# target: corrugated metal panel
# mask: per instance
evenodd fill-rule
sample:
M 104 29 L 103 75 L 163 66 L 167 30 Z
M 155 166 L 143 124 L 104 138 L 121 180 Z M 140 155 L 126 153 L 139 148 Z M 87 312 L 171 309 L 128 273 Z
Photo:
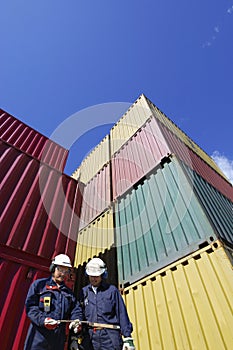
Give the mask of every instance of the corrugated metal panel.
M 83 193 L 82 207 L 81 212 L 80 225 L 80 229 L 81 229 L 90 223 L 93 219 L 99 215 L 110 206 L 111 202 L 110 167 L 110 163 L 108 163 L 91 179 L 85 187 Z
M 110 158 L 109 139 L 109 135 L 107 135 L 94 149 L 82 162 L 80 166 L 72 175 L 73 178 L 78 179 L 85 184 L 87 184 L 99 171 L 105 164 L 109 162 Z
M 17 260 L 18 251 L 14 249 L 11 253 L 15 254 L 7 257 L 7 253 L 1 245 L 0 257 L 1 255 L 0 268 L 1 291 L 0 304 L 1 315 L 0 320 L 0 334 L 1 348 L 2 350 L 13 349 L 22 350 L 24 343 L 27 331 L 29 325 L 29 321 L 26 316 L 24 308 L 26 296 L 30 285 L 34 279 L 49 276 L 48 261 L 39 257 L 34 257 L 34 261 L 32 265 L 30 265 L 30 261 L 25 260 L 28 256 L 21 254 L 19 259 Z
M 51 258 L 54 252 L 66 252 L 72 257 L 74 257 L 80 215 L 82 186 L 76 181 L 32 157 L 5 143 L 1 142 L 0 147 L 3 154 L 1 168 L 1 181 L 2 185 L 0 206 L 1 220 L 1 232 L 0 241 L 2 244 L 45 257 Z
M 199 349 L 206 350 L 231 349 L 233 342 L 233 276 L 232 263 L 226 250 L 221 246 L 219 241 L 212 245 L 202 249 L 170 266 L 153 274 L 124 290 L 124 297 L 129 314 L 134 326 L 133 336 L 137 350 L 149 349 L 154 350 L 190 350 Z
M 149 108 L 146 99 L 142 94 L 128 110 L 112 128 L 110 131 L 111 149 L 111 156 L 122 147 L 122 146 L 145 122 L 151 115 L 152 113 Z
M 79 180 L 81 176 L 81 167 L 79 167 L 74 171 L 76 172 L 72 173 L 71 177 L 77 180 Z
M 208 182 L 233 202 L 233 186 L 215 171 L 201 158 L 194 152 L 174 134 L 166 127 L 158 121 L 158 123 L 164 135 L 164 136 L 168 143 L 172 152 L 174 153 L 190 167 L 194 170 L 200 175 Z
M 68 154 L 68 150 L 65 149 L 61 146 L 56 143 L 25 124 L 9 114 L 0 109 L 0 138 L 10 144 L 16 147 L 34 157 L 42 161 L 59 170 L 59 171 L 63 171 L 65 166 Z
M 50 276 L 49 268 L 51 260 L 26 253 L 20 250 L 5 246 L 0 244 L 0 279 L 1 283 L 0 304 L 0 338 L 1 350 L 15 349 L 19 350 L 23 350 L 28 327 L 29 325 L 29 320 L 26 316 L 24 307 L 26 297 L 30 284 L 36 279 Z M 74 273 L 72 273 L 71 278 L 66 279 L 66 284 L 72 289 L 75 283 Z
M 113 215 L 112 210 L 108 210 L 91 223 L 85 228 L 78 233 L 78 237 L 77 241 L 75 261 L 75 267 L 77 267 L 88 261 L 89 259 L 102 253 L 107 249 L 110 250 L 114 243 Z
M 143 183 L 138 184 L 136 188 L 127 193 L 116 201 L 115 206 L 116 237 L 118 261 L 118 265 L 119 283 L 123 285 L 134 282 L 147 274 L 151 273 L 163 267 L 189 253 L 198 249 L 207 242 L 211 242 L 220 237 L 224 240 L 228 240 L 232 243 L 232 215 L 228 201 L 228 206 L 222 199 L 221 204 L 210 202 L 219 212 L 213 210 L 217 218 L 214 219 L 207 216 L 196 195 L 196 189 L 197 185 L 195 179 L 191 182 L 186 175 L 179 162 L 175 157 L 171 157 L 171 162 L 164 163 L 163 167 L 158 167 L 145 179 Z M 223 225 L 214 227 L 219 220 Z M 212 193 L 214 197 L 214 188 L 212 188 Z M 229 214 L 229 219 L 224 217 Z M 220 211 L 220 205 L 224 206 Z
M 106 249 L 102 254 L 102 252 L 97 255 L 96 256 L 103 260 L 107 266 L 108 276 L 106 282 L 118 286 L 117 271 L 117 269 L 116 246 L 112 246 L 110 249 Z M 87 260 L 79 263 L 83 264 L 81 265 L 79 264 L 75 270 L 76 274 L 76 279 L 75 292 L 78 296 L 81 290 L 81 289 L 89 283 L 89 279 L 85 272 L 85 271 Z M 90 259 L 89 257 L 88 260 Z
M 160 163 L 161 159 L 169 154 L 170 150 L 158 126 L 157 122 L 154 118 L 150 118 L 121 148 L 118 152 L 116 152 L 112 158 L 112 178 L 113 200 L 124 193 L 124 192 L 130 188 L 158 164 Z
M 221 239 L 229 244 L 233 245 L 233 203 L 229 200 L 217 190 L 196 173 L 194 172 L 188 167 L 183 164 L 183 167 L 188 175 L 193 185 L 194 190 L 199 199 L 200 202 L 215 229 Z
M 147 100 L 147 101 L 154 116 L 159 120 L 178 137 L 191 149 L 199 156 L 210 166 L 226 180 L 229 181 L 226 177 L 222 172 L 217 165 L 209 155 L 208 155 L 190 138 L 173 122 L 166 116 L 148 99 Z

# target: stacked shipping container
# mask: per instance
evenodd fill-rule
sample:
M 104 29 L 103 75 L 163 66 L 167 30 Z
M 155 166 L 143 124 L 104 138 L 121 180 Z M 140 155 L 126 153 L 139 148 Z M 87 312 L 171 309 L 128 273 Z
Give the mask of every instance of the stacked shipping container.
M 232 206 L 233 194 L 232 186 L 211 158 L 142 94 L 110 131 L 101 142 L 83 161 L 71 178 L 61 173 L 67 155 L 66 151 L 2 111 L 1 148 L 3 155 L 3 199 L 2 206 L 4 230 L 1 239 L 1 272 L 11 271 L 5 292 L 1 300 L 4 319 L 9 315 L 11 302 L 21 303 L 20 316 L 23 309 L 23 293 L 16 297 L 13 287 L 20 282 L 27 289 L 32 280 L 47 273 L 47 268 L 53 253 L 64 251 L 74 257 L 77 270 L 76 292 L 87 282 L 84 276 L 85 265 L 90 258 L 98 256 L 106 261 L 109 271 L 109 281 L 119 286 L 125 299 L 129 313 L 134 325 L 134 336 L 137 349 L 228 349 L 233 340 L 230 330 L 233 324 L 232 315 L 233 286 L 230 280 L 232 276 L 233 214 Z M 11 325 L 16 333 L 15 340 L 10 339 L 10 334 L 3 322 L 0 329 L 7 334 L 7 348 L 20 349 L 24 337 L 26 317 L 16 316 L 16 325 Z
M 112 202 L 107 201 L 113 213 L 113 224 L 105 226 L 113 240 L 111 244 L 116 246 L 118 284 L 122 291 L 135 329 L 134 333 L 137 349 L 192 349 L 196 348 L 217 349 L 227 349 L 232 340 L 230 329 L 232 322 L 231 312 L 225 309 L 227 305 L 232 309 L 232 285 L 229 281 L 232 261 L 229 254 L 230 248 L 233 244 L 233 228 L 232 205 L 233 193 L 232 186 L 211 158 L 146 98 L 143 94 L 122 117 L 110 131 L 109 139 L 110 159 L 109 165 L 110 177 L 110 194 L 106 197 L 106 188 L 97 195 L 95 185 L 89 191 L 87 196 L 89 203 L 95 203 L 96 197 L 112 199 Z M 209 313 L 217 294 L 212 293 L 212 283 L 205 283 L 204 279 L 208 266 L 206 256 L 212 261 L 217 261 L 216 266 L 217 270 L 219 257 L 224 256 L 225 262 L 218 272 L 218 283 L 215 288 L 221 292 L 222 298 L 218 305 L 218 311 L 213 314 Z M 93 221 L 86 229 L 86 241 L 81 230 L 79 239 L 82 244 L 77 246 L 76 255 L 77 267 L 81 263 L 78 246 L 85 250 L 85 261 L 101 252 L 101 246 L 96 250 L 91 250 L 89 244 L 94 244 L 97 239 L 93 233 L 99 226 Z M 201 297 L 209 299 L 214 298 L 207 304 L 199 303 L 188 296 L 188 290 L 191 294 L 200 289 Z M 182 266 L 191 266 L 193 261 L 198 261 L 201 257 L 196 269 L 201 279 L 197 284 L 197 275 L 193 278 L 191 270 Z M 195 311 L 193 323 L 189 323 L 190 317 L 188 306 Z M 82 206 L 87 221 L 96 215 L 96 211 L 91 217 Z M 162 310 L 162 305 L 169 307 L 171 303 L 171 310 Z M 223 324 L 216 319 L 222 314 Z M 195 326 L 195 336 L 189 333 Z M 176 286 L 180 286 L 179 300 Z M 174 279 L 174 290 L 171 286 L 171 279 Z M 152 328 L 155 323 L 158 336 Z M 223 292 L 225 287 L 228 291 L 226 296 Z M 166 283 L 157 284 L 158 279 Z M 210 340 L 212 331 L 216 334 Z M 181 271 L 174 275 L 173 271 Z M 208 325 L 211 320 L 213 327 Z
M 74 259 L 81 206 L 81 200 L 82 184 L 62 173 L 67 155 L 67 151 L 53 142 L 8 114 L 1 111 L 0 143 L 1 161 L 1 201 L 0 205 L 1 221 L 0 251 L 1 265 L 0 269 L 1 281 L 1 290 L 0 303 L 1 307 L 0 336 L 1 349 L 10 349 L 19 350 L 23 349 L 23 345 L 29 323 L 24 311 L 24 304 L 28 289 L 33 280 L 49 275 L 49 266 L 54 255 L 64 252 Z M 71 287 L 74 283 L 74 278 L 68 281 Z
M 233 288 L 233 273 L 232 266 L 233 260 L 232 249 L 223 246 L 219 241 L 200 249 L 180 260 L 163 268 L 124 289 L 125 302 L 135 328 L 134 336 L 137 349 L 161 349 L 192 350 L 197 349 L 214 350 L 223 349 L 228 350 L 232 348 L 233 340 L 232 330 L 233 324 L 232 304 Z
M 83 195 L 79 230 L 76 249 L 75 266 L 78 270 L 77 285 L 77 291 L 88 282 L 88 278 L 83 278 L 86 264 L 90 259 L 96 256 L 101 257 L 114 273 L 110 274 L 109 279 L 111 283 L 117 284 L 117 274 L 115 242 L 114 233 L 113 214 L 111 198 L 111 164 L 109 160 L 110 154 L 110 149 L 109 136 L 106 136 L 102 142 L 95 148 L 81 164 L 79 168 L 74 172 L 73 177 L 81 179 L 84 183 Z

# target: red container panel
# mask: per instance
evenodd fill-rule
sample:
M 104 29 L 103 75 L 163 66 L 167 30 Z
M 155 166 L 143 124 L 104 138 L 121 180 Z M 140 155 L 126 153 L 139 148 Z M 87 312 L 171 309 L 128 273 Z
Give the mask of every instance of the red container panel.
M 56 143 L 25 124 L 1 109 L 0 110 L 0 138 L 10 144 L 38 159 L 63 172 L 65 166 L 68 154 L 68 150 L 65 149 L 61 146 Z
M 3 161 L 1 167 L 1 177 L 2 189 L 0 206 L 1 222 L 1 230 L 0 243 L 10 247 L 13 247 L 32 254 L 39 255 L 51 259 L 52 255 L 62 251 L 74 258 L 82 199 L 82 185 L 72 178 L 26 154 L 8 144 L 1 142 L 0 145 Z
M 108 163 L 91 179 L 85 187 L 83 193 L 82 208 L 81 212 L 80 229 L 86 226 L 95 218 L 99 215 L 110 206 L 111 202 L 111 197 L 110 174 L 110 164 Z
M 30 322 L 26 315 L 24 306 L 26 297 L 29 287 L 33 281 L 39 278 L 47 277 L 50 275 L 49 268 L 51 261 L 50 259 L 46 259 L 39 256 L 29 254 L 17 249 L 1 245 L 0 246 L 0 279 L 1 283 L 0 304 L 0 311 L 1 315 L 0 320 L 0 338 L 1 350 L 6 350 L 10 349 L 15 350 L 23 350 L 25 339 Z M 72 289 L 74 288 L 75 280 L 73 272 L 68 280 L 66 280 L 66 284 Z
M 178 156 L 182 160 L 192 169 L 195 171 L 210 184 L 222 193 L 226 197 L 232 201 L 233 201 L 233 187 L 230 182 L 227 181 L 222 177 L 211 167 L 201 158 L 194 152 L 189 148 L 175 135 L 167 128 L 163 124 L 158 121 L 159 126 L 164 136 L 167 141 L 172 152 Z
M 112 177 L 113 199 L 115 199 L 124 193 L 143 177 L 152 169 L 161 162 L 162 158 L 166 157 L 171 151 L 163 135 L 160 130 L 157 122 L 155 118 L 151 118 L 131 137 L 127 143 L 123 145 L 119 151 L 115 153 L 112 159 Z
M 34 257 L 16 250 L 10 249 L 6 247 L 0 246 L 0 279 L 1 283 L 0 304 L 1 315 L 0 320 L 0 341 L 2 350 L 6 350 L 11 349 L 16 350 L 22 350 L 29 325 L 29 321 L 26 316 L 24 306 L 28 289 L 33 280 L 43 277 L 47 277 L 49 274 L 49 268 L 50 261 L 39 257 Z

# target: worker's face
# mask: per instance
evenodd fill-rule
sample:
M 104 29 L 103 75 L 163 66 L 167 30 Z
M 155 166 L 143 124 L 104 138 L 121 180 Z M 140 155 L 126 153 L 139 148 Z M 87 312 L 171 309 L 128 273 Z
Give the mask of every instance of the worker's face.
M 53 280 L 57 283 L 59 284 L 63 282 L 66 276 L 70 273 L 70 269 L 68 267 L 60 266 L 56 266 L 55 271 L 53 274 Z
M 89 280 L 92 286 L 97 287 L 101 284 L 102 277 L 100 276 L 89 276 Z

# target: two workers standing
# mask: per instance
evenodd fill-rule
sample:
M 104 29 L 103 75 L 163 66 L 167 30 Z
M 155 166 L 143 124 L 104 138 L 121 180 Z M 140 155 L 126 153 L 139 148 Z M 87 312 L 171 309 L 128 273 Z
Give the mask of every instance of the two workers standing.
M 124 302 L 117 288 L 113 285 L 106 283 L 107 272 L 107 268 L 104 262 L 98 258 L 94 258 L 86 265 L 86 273 L 89 277 L 89 284 L 82 289 L 78 301 L 73 293 L 64 282 L 65 276 L 70 273 L 72 265 L 69 257 L 64 254 L 60 254 L 54 258 L 50 267 L 51 277 L 37 280 L 33 282 L 29 289 L 25 304 L 26 306 L 26 312 L 31 322 L 25 344 L 24 350 L 63 350 L 66 338 L 66 323 L 60 320 L 74 320 L 70 323 L 69 327 L 73 335 L 70 349 L 75 350 L 79 349 L 88 350 L 131 350 L 135 349 L 131 338 L 132 328 Z M 90 327 L 90 323 L 96 323 L 109 325 L 113 325 L 113 328 L 97 327 Z M 76 337 L 81 331 L 83 340 L 79 345 Z

